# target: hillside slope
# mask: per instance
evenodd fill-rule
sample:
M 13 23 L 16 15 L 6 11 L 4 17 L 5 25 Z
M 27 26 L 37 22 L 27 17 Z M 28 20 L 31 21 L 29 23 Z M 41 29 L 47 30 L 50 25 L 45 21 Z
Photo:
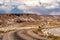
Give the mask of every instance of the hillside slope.
M 59 20 L 60 16 L 53 15 L 55 16 L 49 15 L 43 15 L 31 14 L 0 14 L 0 27 L 9 27 L 7 26 L 12 25 L 18 27 L 22 26 L 23 27 L 24 26 L 35 25 L 39 26 L 40 25 L 44 26 L 43 25 L 48 27 L 52 26 L 50 27 L 55 26 L 53 27 L 57 26 L 60 26 L 60 18 Z

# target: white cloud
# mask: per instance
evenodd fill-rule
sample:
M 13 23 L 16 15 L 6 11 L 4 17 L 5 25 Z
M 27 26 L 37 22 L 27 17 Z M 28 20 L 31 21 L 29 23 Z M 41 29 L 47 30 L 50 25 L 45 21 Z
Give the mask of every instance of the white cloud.
M 19 5 L 18 8 L 24 10 L 26 10 L 30 8 L 24 5 Z
M 4 0 L 4 4 L 3 3 L 3 1 L 1 0 L 0 3 L 1 4 L 3 4 L 4 5 L 0 6 L 0 9 L 9 10 L 9 12 L 12 8 L 13 10 L 13 6 L 17 6 L 18 8 L 22 10 L 26 10 L 26 12 L 32 12 L 35 11 L 31 9 L 41 9 L 39 8 L 50 9 L 59 8 L 59 3 L 57 2 L 60 2 L 60 0 Z M 33 11 L 31 11 L 31 10 L 32 10 Z M 38 13 L 39 13 L 39 12 L 38 11 Z
M 0 4 L 3 4 L 3 0 L 0 0 Z
M 11 6 L 0 6 L 0 9 L 9 10 L 11 10 Z
M 59 5 L 57 4 L 53 4 L 45 7 L 46 9 L 50 9 L 59 8 Z
M 21 0 L 21 5 L 18 5 L 18 8 L 24 10 L 30 11 L 31 13 L 30 8 L 32 10 L 33 9 L 37 9 L 37 8 L 41 9 L 39 8 L 49 9 L 60 8 L 59 5 L 58 1 L 56 0 Z
M 59 2 L 60 2 L 60 0 L 56 0 Z
M 54 1 L 55 0 L 40 0 L 41 3 L 50 3 Z
M 27 0 L 29 1 L 24 1 L 24 4 L 27 6 L 39 6 L 39 1 L 37 0 Z

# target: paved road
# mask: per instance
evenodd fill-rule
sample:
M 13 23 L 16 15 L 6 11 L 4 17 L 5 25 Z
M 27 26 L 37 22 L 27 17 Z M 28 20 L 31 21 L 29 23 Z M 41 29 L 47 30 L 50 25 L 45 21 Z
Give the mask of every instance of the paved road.
M 4 35 L 2 40 L 48 40 L 43 38 L 42 37 L 34 36 L 34 33 L 30 33 L 33 31 L 29 31 L 34 29 L 31 28 L 29 29 L 22 29 L 14 31 L 9 32 L 5 34 Z

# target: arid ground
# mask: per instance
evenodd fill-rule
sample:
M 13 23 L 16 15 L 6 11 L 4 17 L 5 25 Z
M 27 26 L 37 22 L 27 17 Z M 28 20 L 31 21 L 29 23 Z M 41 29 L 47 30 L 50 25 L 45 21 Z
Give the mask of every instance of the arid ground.
M 45 15 L 31 14 L 0 14 L 0 40 L 60 40 L 60 15 Z

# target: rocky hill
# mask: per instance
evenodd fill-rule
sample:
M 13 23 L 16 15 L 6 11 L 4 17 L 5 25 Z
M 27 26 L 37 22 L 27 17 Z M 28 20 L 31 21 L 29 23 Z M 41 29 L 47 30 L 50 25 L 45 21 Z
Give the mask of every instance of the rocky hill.
M 37 26 L 42 25 L 55 26 L 57 25 L 60 26 L 60 18 L 59 20 L 60 16 L 53 15 L 55 16 L 51 15 L 43 15 L 31 14 L 0 14 L 0 27 L 8 27 L 9 25 L 13 25 L 18 27 L 22 26 L 35 25 L 39 25 Z

